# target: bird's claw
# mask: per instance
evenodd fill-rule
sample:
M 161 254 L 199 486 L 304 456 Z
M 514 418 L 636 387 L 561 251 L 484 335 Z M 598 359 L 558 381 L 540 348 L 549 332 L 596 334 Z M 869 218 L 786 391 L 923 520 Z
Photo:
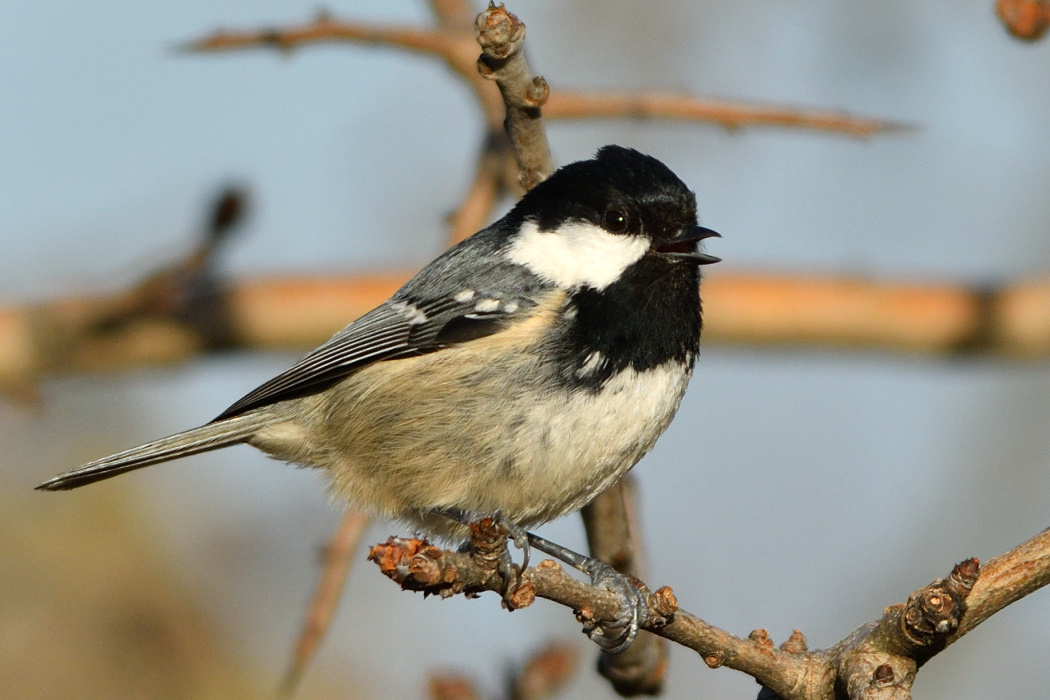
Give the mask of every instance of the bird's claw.
M 619 572 L 608 564 L 594 558 L 583 555 L 531 533 L 528 538 L 534 548 L 559 559 L 584 573 L 590 578 L 592 585 L 609 590 L 616 596 L 620 613 L 613 620 L 592 620 L 585 623 L 584 632 L 604 651 L 610 653 L 620 653 L 632 644 L 640 628 L 648 622 L 649 616 L 648 596 L 645 587 L 630 576 Z
M 531 550 L 528 533 L 524 528 L 508 520 L 503 520 L 501 512 L 497 509 L 493 515 L 493 519 L 505 530 L 508 536 L 514 543 L 517 548 L 522 550 L 522 562 L 520 566 L 520 571 L 523 572 L 529 565 Z M 510 557 L 508 549 L 506 557 Z
M 630 646 L 649 617 L 648 597 L 644 586 L 631 577 L 621 573 L 602 561 L 580 554 L 536 535 L 529 533 L 516 523 L 503 520 L 498 509 L 490 516 L 493 523 L 498 524 L 517 547 L 524 551 L 521 567 L 514 564 L 509 549 L 504 546 L 498 557 L 497 570 L 504 583 L 502 597 L 508 608 L 514 609 L 513 597 L 519 586 L 522 572 L 528 567 L 532 547 L 559 559 L 588 575 L 592 585 L 607 589 L 616 596 L 620 613 L 613 620 L 591 620 L 584 625 L 584 632 L 606 653 L 620 653 Z M 432 512 L 468 526 L 481 519 L 477 514 L 455 507 L 443 507 Z
M 639 630 L 648 620 L 649 612 L 646 590 L 630 577 L 617 571 L 609 565 L 596 559 L 590 559 L 586 565 L 585 573 L 589 575 L 593 586 L 606 588 L 616 596 L 620 613 L 614 620 L 594 620 L 587 623 L 584 628 L 585 633 L 604 653 L 617 654 L 627 649 L 636 638 Z
M 436 514 L 448 518 L 463 525 L 472 526 L 486 517 L 490 518 L 492 523 L 500 527 L 508 539 L 514 542 L 515 546 L 523 551 L 522 561 L 520 565 L 515 565 L 509 547 L 501 546 L 495 568 L 503 581 L 501 594 L 505 603 L 509 609 L 514 609 L 513 597 L 521 582 L 521 575 L 529 565 L 531 548 L 527 531 L 519 525 L 503 518 L 499 509 L 487 516 L 451 506 L 432 510 Z

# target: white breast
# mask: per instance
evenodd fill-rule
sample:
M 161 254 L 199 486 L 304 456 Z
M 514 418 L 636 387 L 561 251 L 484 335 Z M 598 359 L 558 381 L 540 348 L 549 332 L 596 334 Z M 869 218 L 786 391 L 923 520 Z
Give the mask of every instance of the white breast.
M 597 394 L 578 390 L 561 400 L 531 407 L 528 413 L 528 423 L 515 434 L 515 454 L 528 456 L 514 473 L 514 483 L 496 484 L 501 475 L 493 475 L 494 483 L 526 524 L 544 522 L 578 509 L 621 477 L 649 451 L 673 418 L 688 383 L 689 371 L 682 363 L 672 362 L 640 373 L 630 368 L 615 376 Z

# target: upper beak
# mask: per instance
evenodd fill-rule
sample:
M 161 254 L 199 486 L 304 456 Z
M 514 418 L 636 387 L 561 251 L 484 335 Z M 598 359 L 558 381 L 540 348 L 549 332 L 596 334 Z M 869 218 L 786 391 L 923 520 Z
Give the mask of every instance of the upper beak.
M 720 234 L 710 229 L 699 226 L 685 227 L 678 235 L 661 243 L 656 247 L 656 251 L 665 255 L 690 262 L 699 265 L 713 264 L 721 261 L 721 259 L 698 251 L 695 244 L 705 239 L 715 237 L 721 238 Z

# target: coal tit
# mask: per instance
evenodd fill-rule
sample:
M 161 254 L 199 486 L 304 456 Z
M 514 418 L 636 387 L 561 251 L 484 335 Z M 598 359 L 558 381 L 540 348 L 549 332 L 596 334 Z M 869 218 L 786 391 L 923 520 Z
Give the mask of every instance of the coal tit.
M 701 320 L 698 266 L 719 260 L 697 250 L 699 241 L 718 234 L 697 225 L 695 195 L 659 160 L 627 148 L 607 145 L 592 159 L 564 166 L 529 192 L 505 217 L 439 256 L 379 307 L 359 318 L 284 372 L 250 392 L 209 423 L 87 464 L 37 486 L 46 491 L 71 489 L 145 466 L 245 442 L 282 461 L 325 470 L 335 493 L 360 509 L 406 521 L 432 535 L 461 537 L 461 526 L 435 514 L 449 509 L 476 514 L 501 513 L 504 519 L 526 529 L 579 509 L 620 478 L 649 451 L 670 422 L 685 391 L 699 347 Z

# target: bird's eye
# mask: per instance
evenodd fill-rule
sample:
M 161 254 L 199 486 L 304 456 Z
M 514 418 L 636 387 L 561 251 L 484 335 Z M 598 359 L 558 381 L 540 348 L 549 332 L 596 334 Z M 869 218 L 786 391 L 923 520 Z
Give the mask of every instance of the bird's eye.
M 614 210 L 610 210 L 605 214 L 604 221 L 604 228 L 610 232 L 615 233 L 621 233 L 627 230 L 629 226 L 629 220 L 626 214 L 622 212 Z

